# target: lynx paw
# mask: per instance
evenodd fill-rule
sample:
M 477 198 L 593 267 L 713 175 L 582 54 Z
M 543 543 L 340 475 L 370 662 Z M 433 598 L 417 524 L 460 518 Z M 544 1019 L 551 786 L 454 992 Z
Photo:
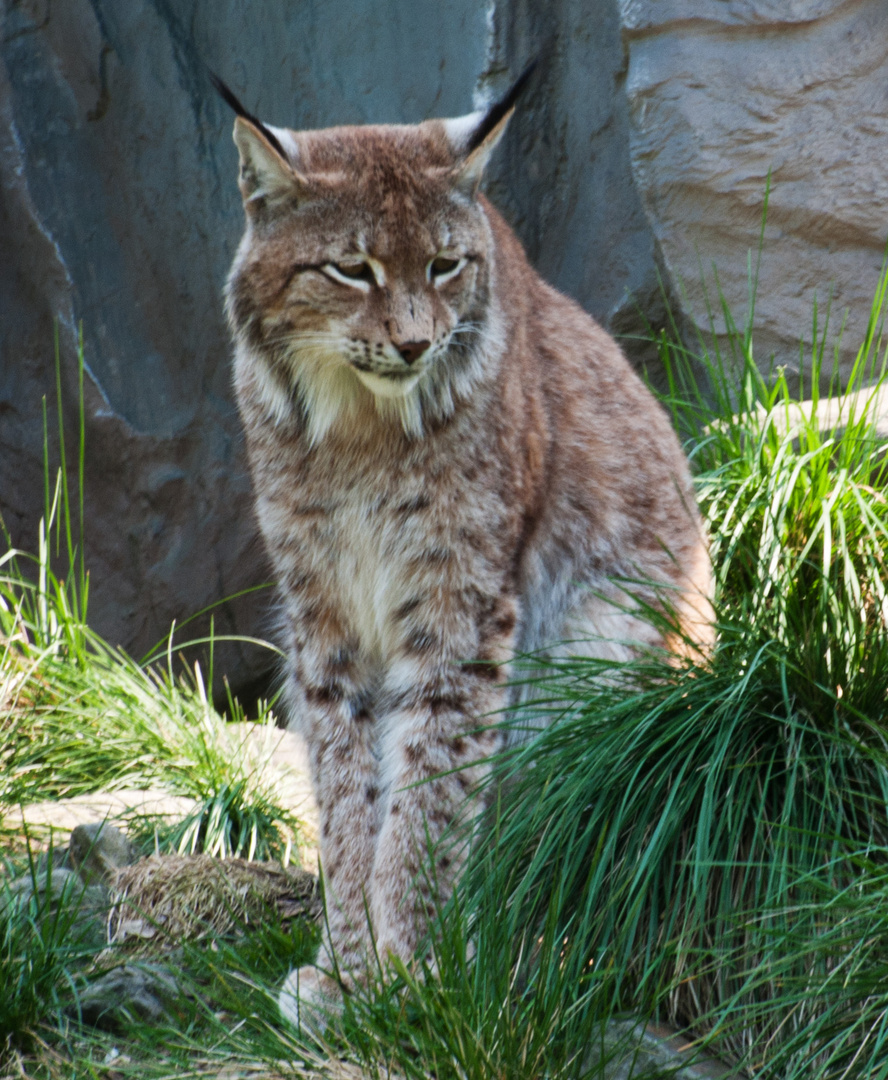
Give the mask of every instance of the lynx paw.
M 340 985 L 332 978 L 313 966 L 307 965 L 291 971 L 284 981 L 278 999 L 278 1007 L 283 1019 L 295 1027 L 318 1034 L 322 1033 L 341 1010 L 342 992 Z

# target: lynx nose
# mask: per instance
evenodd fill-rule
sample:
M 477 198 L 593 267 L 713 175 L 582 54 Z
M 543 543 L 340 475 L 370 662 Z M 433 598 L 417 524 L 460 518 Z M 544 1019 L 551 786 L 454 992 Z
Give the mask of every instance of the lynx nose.
M 392 342 L 406 364 L 411 365 L 427 350 L 431 343 L 429 340 L 419 340 L 400 343 Z

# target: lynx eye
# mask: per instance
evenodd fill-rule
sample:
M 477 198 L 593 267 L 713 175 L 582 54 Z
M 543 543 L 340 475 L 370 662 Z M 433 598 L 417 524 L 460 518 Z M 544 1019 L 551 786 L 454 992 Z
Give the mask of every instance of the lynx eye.
M 337 271 L 347 277 L 357 279 L 369 280 L 373 278 L 372 271 L 368 263 L 363 262 L 352 264 L 335 264 Z
M 466 260 L 452 256 L 440 255 L 431 261 L 428 267 L 428 271 L 429 279 L 434 281 L 439 284 L 456 276 Z
M 329 263 L 323 266 L 323 271 L 332 279 L 348 285 L 352 285 L 365 289 L 376 282 L 376 276 L 369 262 L 363 261 L 340 263 Z

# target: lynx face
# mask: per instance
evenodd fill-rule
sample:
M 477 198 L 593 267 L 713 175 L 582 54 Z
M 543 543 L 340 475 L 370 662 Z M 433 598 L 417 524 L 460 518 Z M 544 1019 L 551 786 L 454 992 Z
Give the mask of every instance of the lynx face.
M 409 435 L 421 435 L 424 418 L 444 418 L 473 390 L 496 334 L 496 312 L 491 308 L 492 240 L 489 223 L 476 198 L 477 182 L 495 140 L 466 157 L 461 154 L 461 122 L 432 121 L 413 127 L 381 126 L 306 132 L 258 128 L 239 118 L 234 136 L 241 155 L 240 183 L 247 212 L 247 227 L 228 284 L 228 314 L 239 339 L 264 358 L 263 391 L 269 409 L 281 423 L 299 409 L 314 444 L 339 422 L 356 423 L 368 408 L 402 426 Z M 268 142 L 269 131 L 281 150 Z

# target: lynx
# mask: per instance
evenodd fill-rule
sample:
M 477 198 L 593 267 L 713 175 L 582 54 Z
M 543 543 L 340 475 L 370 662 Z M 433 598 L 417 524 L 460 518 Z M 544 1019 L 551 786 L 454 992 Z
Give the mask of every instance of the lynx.
M 426 928 L 431 907 L 451 893 L 466 850 L 438 840 L 478 819 L 486 776 L 504 737 L 492 720 L 510 706 L 510 659 L 517 653 L 559 649 L 619 660 L 647 648 L 675 648 L 678 639 L 710 640 L 710 566 L 687 463 L 666 416 L 610 337 L 590 316 L 536 275 L 512 231 L 478 188 L 527 76 L 493 108 L 456 119 L 303 131 L 271 127 L 252 117 L 217 79 L 217 88 L 233 107 L 246 227 L 226 286 L 227 313 L 235 343 L 234 379 L 255 491 L 257 515 L 281 593 L 290 723 L 306 738 L 318 806 L 328 928 L 318 965 L 290 972 L 279 1002 L 289 1020 L 360 979 L 370 956 L 412 958 Z M 638 609 L 671 609 L 679 623 L 674 642 Z

